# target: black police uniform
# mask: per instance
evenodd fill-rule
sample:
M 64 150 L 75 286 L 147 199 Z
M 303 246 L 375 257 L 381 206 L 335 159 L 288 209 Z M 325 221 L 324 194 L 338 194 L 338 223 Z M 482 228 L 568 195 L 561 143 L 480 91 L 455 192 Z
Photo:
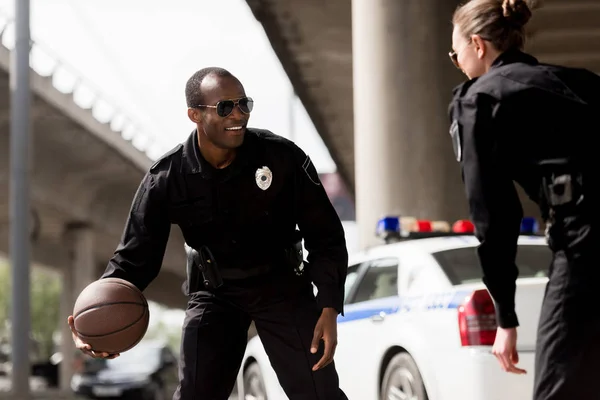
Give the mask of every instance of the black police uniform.
M 470 212 L 480 244 L 478 252 L 483 272 L 483 280 L 495 302 L 499 326 L 506 328 L 515 327 L 519 324 L 515 310 L 515 296 L 518 267 L 514 264 L 523 210 L 513 182 L 517 182 L 540 208 L 542 216 L 550 226 L 547 236 L 553 255 L 537 335 L 534 400 L 582 399 L 600 399 L 597 383 L 600 373 L 600 298 L 596 289 L 600 278 L 600 264 L 593 249 L 597 239 L 598 200 L 597 187 L 600 170 L 594 167 L 594 156 L 597 151 L 592 142 L 599 131 L 596 112 L 600 111 L 600 77 L 586 70 L 541 64 L 533 57 L 520 51 L 510 50 L 501 55 L 486 74 L 456 87 L 449 111 L 452 123 L 450 131 L 457 159 L 461 164 Z
M 198 149 L 196 131 L 183 143 L 156 162 L 145 176 L 135 196 L 121 241 L 103 276 L 124 278 L 143 290 L 159 273 L 172 223 L 180 226 L 187 245 L 194 249 L 208 249 L 224 284 L 217 288 L 204 286 L 189 277 L 185 286 L 190 296 L 183 327 L 180 384 L 174 396 L 174 400 L 226 400 L 233 388 L 247 342 L 247 332 L 252 319 L 283 389 L 291 400 L 316 400 L 347 399 L 340 388 L 334 363 L 316 372 L 311 370 L 323 354 L 323 343 L 316 355 L 309 351 L 315 325 L 324 307 L 332 307 L 342 314 L 348 255 L 341 221 L 329 200 L 309 157 L 292 142 L 264 130 L 247 129 L 244 141 L 233 163 L 222 170 L 215 169 L 203 159 Z M 309 254 L 303 271 L 288 262 L 290 245 L 298 241 L 296 227 L 300 229 Z M 319 292 L 315 298 L 311 280 Z

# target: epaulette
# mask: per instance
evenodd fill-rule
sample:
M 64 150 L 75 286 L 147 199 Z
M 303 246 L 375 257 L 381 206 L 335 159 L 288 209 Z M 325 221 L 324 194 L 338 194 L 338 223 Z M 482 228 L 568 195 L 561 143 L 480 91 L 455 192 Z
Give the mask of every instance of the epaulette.
M 279 143 L 290 146 L 294 144 L 292 141 L 282 136 L 276 134 L 266 129 L 248 128 L 249 131 L 255 134 L 257 138 L 271 142 Z
M 172 149 L 163 155 L 150 167 L 150 171 L 153 171 L 160 165 L 165 161 L 170 159 L 172 155 L 176 153 L 183 148 L 183 144 L 180 143 Z

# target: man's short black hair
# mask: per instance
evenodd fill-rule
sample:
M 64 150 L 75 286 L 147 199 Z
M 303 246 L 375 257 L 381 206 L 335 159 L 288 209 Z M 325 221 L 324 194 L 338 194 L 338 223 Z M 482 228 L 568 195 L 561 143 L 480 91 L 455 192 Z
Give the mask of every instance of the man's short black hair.
M 209 75 L 214 75 L 220 77 L 229 77 L 236 78 L 228 71 L 219 67 L 207 67 L 196 72 L 191 76 L 187 82 L 185 91 L 187 106 L 192 107 L 198 105 L 203 105 L 203 96 L 201 90 L 201 84 L 204 78 Z

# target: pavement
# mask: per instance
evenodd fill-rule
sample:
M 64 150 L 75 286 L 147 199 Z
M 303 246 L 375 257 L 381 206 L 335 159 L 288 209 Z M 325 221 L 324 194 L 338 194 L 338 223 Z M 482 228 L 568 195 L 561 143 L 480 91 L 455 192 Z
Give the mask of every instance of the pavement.
M 11 382 L 9 378 L 5 376 L 0 376 L 0 400 L 83 400 L 83 398 L 76 396 L 72 393 L 61 393 L 60 391 L 48 389 L 44 379 L 36 377 L 30 377 L 31 398 L 27 399 L 16 399 L 10 392 Z M 238 400 L 237 394 L 233 393 L 229 400 Z

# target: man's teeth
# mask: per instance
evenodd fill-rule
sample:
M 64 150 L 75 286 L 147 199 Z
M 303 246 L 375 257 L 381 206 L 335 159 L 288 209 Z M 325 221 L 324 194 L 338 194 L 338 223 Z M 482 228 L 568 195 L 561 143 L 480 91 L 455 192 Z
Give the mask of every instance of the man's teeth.
M 235 126 L 237 127 L 233 127 L 225 128 L 225 130 L 231 130 L 229 131 L 237 130 L 241 130 L 242 128 L 242 126 Z

